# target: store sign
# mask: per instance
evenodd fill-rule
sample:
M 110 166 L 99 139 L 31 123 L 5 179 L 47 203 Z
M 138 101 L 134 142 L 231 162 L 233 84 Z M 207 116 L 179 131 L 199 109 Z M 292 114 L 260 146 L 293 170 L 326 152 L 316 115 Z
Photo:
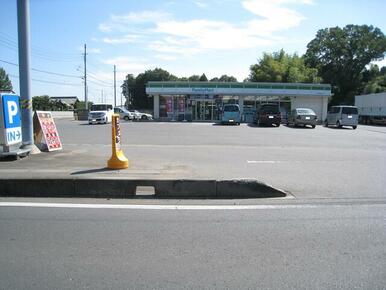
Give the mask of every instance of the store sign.
M 62 149 L 62 145 L 55 123 L 53 118 L 51 112 L 45 111 L 36 111 L 35 116 L 34 127 L 35 139 L 35 143 L 45 143 L 47 147 L 48 151 L 54 151 Z
M 192 92 L 197 93 L 210 93 L 214 92 L 214 88 L 192 88 Z
M 195 95 L 197 96 L 193 96 L 191 97 L 195 100 L 210 100 L 214 99 L 214 96 L 212 95 Z
M 19 103 L 19 97 L 16 95 L 1 95 L 1 101 L 0 99 L 1 108 L 1 112 L 0 116 L 2 117 L 0 121 L 0 125 L 1 133 L 0 143 L 6 145 L 13 145 L 22 142 L 21 119 Z

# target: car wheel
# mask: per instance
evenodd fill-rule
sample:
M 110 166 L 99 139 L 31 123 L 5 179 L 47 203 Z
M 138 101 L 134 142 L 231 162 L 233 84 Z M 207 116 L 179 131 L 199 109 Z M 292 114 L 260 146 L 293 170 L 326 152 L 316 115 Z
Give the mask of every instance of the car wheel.
M 310 126 L 314 129 L 316 126 L 317 125 L 314 125 Z
M 341 128 L 342 126 L 340 122 L 341 121 L 337 121 L 336 123 L 336 127 Z
M 355 130 L 357 127 L 358 126 L 353 126 L 351 127 Z
M 92 122 L 88 122 L 89 125 L 92 125 Z
M 280 123 L 278 123 L 277 122 L 276 127 L 280 127 Z
M 147 120 L 149 118 L 145 115 L 144 115 L 140 118 L 143 120 Z
M 328 123 L 327 118 L 324 123 L 324 126 L 327 127 L 328 127 Z
M 124 116 L 124 120 L 127 121 L 131 120 L 130 119 L 128 116 Z

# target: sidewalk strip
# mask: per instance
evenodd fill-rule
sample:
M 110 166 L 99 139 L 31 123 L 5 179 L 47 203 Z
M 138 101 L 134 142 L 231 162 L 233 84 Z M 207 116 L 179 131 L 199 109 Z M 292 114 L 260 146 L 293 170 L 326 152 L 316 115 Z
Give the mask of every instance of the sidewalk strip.
M 61 203 L 14 202 L 0 202 L 0 207 L 25 207 L 48 208 L 67 208 L 90 209 L 130 209 L 153 210 L 256 210 L 279 209 L 306 209 L 328 207 L 340 207 L 355 206 L 350 204 L 299 204 L 263 205 L 161 205 L 139 204 L 83 204 Z M 368 203 L 366 206 L 370 206 Z M 373 206 L 377 204 L 372 204 Z

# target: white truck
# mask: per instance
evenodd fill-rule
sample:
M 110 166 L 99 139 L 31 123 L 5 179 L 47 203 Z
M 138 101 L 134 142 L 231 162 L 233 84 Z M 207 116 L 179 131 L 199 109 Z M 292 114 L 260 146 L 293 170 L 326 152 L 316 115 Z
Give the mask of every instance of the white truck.
M 373 124 L 386 125 L 386 92 L 379 93 L 364 95 L 359 95 L 355 96 L 355 105 L 358 109 L 359 117 L 359 122 L 363 124 Z

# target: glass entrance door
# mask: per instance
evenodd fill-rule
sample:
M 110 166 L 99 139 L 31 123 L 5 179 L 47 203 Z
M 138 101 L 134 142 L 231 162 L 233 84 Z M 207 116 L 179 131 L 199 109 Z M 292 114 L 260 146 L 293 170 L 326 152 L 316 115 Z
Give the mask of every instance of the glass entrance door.
M 214 107 L 213 100 L 207 101 L 201 100 L 197 100 L 193 106 L 193 120 L 196 121 L 209 121 L 213 120 L 213 112 Z

